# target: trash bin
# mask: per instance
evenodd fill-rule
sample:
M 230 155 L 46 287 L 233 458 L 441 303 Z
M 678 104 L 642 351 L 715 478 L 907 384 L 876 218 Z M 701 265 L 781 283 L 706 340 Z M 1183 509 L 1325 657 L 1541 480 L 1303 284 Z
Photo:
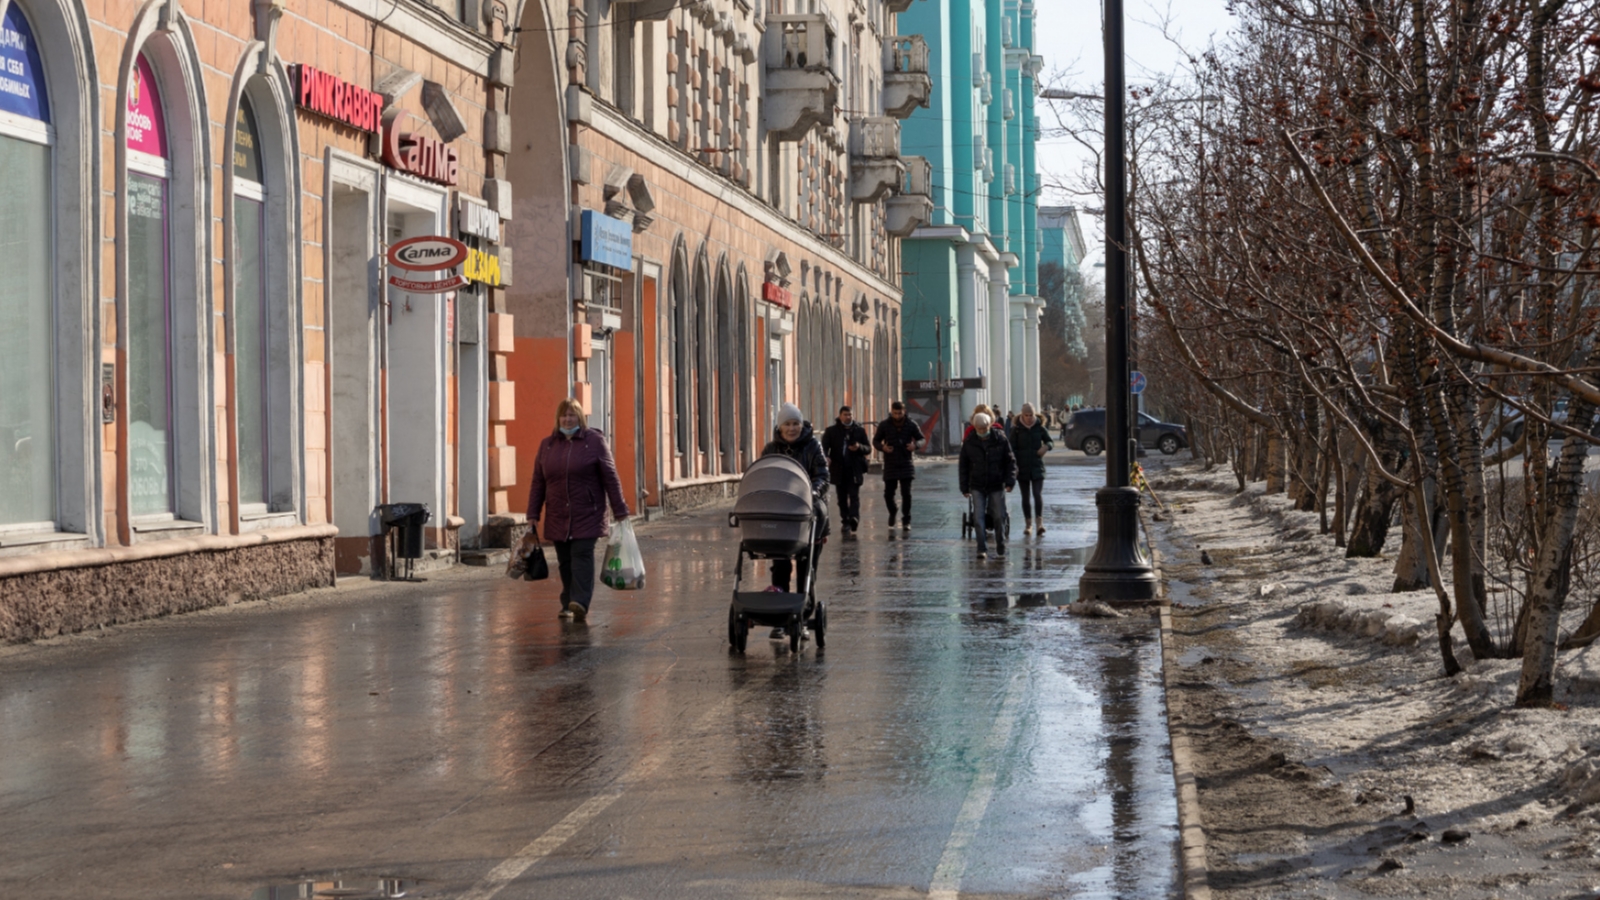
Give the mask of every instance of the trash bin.
M 411 561 L 422 557 L 424 549 L 424 526 L 432 517 L 425 503 L 392 503 L 378 505 L 377 512 L 387 541 L 389 558 L 387 566 L 390 578 L 394 577 L 397 559 L 407 559 L 407 578 L 411 573 Z

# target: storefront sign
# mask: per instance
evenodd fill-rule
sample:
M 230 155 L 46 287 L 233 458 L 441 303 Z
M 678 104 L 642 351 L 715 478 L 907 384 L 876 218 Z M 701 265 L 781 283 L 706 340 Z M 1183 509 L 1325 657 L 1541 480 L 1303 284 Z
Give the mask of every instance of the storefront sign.
M 396 169 L 436 183 L 452 186 L 457 183 L 459 162 L 456 150 L 443 142 L 423 135 L 403 130 L 411 118 L 408 112 L 401 110 L 391 117 L 386 117 L 383 127 L 383 158 L 386 164 Z
M 428 235 L 410 238 L 396 243 L 389 248 L 387 255 L 389 263 L 399 268 L 415 271 L 428 271 L 452 269 L 467 259 L 469 250 L 462 242 L 449 237 Z
M 986 389 L 986 376 L 948 379 L 942 381 L 934 380 L 908 380 L 902 382 L 902 390 L 906 392 L 952 391 Z
M 762 298 L 766 301 L 786 309 L 793 309 L 792 293 L 776 284 L 771 282 L 763 282 L 762 287 Z
M 162 108 L 152 71 L 146 59 L 141 54 L 129 85 L 126 113 L 127 149 L 165 158 L 165 134 Z
M 4 20 L 0 24 L 0 111 L 16 114 L 31 119 L 49 122 L 48 98 L 43 91 L 40 56 L 29 25 L 19 5 L 13 3 L 8 6 Z
M 443 280 L 416 281 L 402 278 L 396 275 L 391 275 L 388 280 L 389 284 L 399 289 L 413 293 L 442 293 L 464 287 L 467 283 L 466 279 L 460 276 L 452 276 Z
M 327 117 L 361 131 L 371 133 L 378 131 L 384 102 L 382 95 L 355 85 L 308 65 L 295 65 L 298 105 L 302 108 Z
M 464 195 L 458 195 L 458 229 L 461 234 L 477 237 L 495 243 L 501 241 L 501 221 L 498 213 L 489 209 L 485 204 L 474 198 Z
M 469 248 L 467 257 L 464 264 L 464 276 L 468 281 L 481 283 L 493 287 L 498 287 L 502 284 L 500 261 L 496 255 L 485 251 Z
M 581 217 L 581 235 L 580 260 L 612 266 L 627 271 L 632 271 L 632 230 L 629 224 L 605 215 L 595 210 L 583 210 Z

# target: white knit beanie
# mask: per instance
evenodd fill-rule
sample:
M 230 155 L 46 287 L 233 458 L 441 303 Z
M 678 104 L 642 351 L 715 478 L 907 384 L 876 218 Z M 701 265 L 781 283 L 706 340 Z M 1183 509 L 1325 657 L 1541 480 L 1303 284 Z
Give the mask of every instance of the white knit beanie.
M 784 403 L 780 408 L 775 424 L 780 425 L 791 421 L 803 423 L 804 419 L 800 409 L 795 405 L 791 403 Z
M 987 413 L 979 413 L 973 418 L 973 423 L 976 428 L 981 430 L 990 426 L 993 420 Z

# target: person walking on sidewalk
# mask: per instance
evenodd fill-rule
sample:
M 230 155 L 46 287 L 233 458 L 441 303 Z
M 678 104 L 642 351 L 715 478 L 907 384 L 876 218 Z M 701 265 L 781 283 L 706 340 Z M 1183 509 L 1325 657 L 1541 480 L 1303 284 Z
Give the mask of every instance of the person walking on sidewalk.
M 993 423 L 991 415 L 979 412 L 972 420 L 973 432 L 963 443 L 959 461 L 959 484 L 962 495 L 971 500 L 977 537 L 977 558 L 982 560 L 987 558 L 985 537 L 987 529 L 994 528 L 995 558 L 1005 559 L 1005 537 L 1004 532 L 1005 498 L 1003 492 L 1011 492 L 1016 482 L 1016 463 L 1011 444 Z
M 921 430 L 907 415 L 903 402 L 896 400 L 891 405 L 889 417 L 877 425 L 871 444 L 883 456 L 884 497 L 888 513 L 888 527 L 893 528 L 898 510 L 904 532 L 910 530 L 912 501 L 911 489 L 915 474 L 914 451 L 925 444 Z M 897 488 L 901 501 L 897 511 L 896 496 Z
M 1031 403 L 1024 403 L 1011 432 L 1011 441 L 1017 465 L 1017 481 L 1020 487 L 1025 522 L 1023 536 L 1032 532 L 1040 535 L 1044 534 L 1042 495 L 1042 483 L 1045 476 L 1044 454 L 1054 446 L 1045 424 L 1039 420 Z
M 624 498 L 613 458 L 602 432 L 587 427 L 585 411 L 577 400 L 568 397 L 557 404 L 555 429 L 539 446 L 530 485 L 526 517 L 530 524 L 538 522 L 543 513 L 543 538 L 555 546 L 562 588 L 560 617 L 584 621 L 590 608 L 595 578 L 594 548 L 598 539 L 608 534 L 605 512 L 608 499 L 613 521 L 621 522 L 631 515 Z
M 804 419 L 798 407 L 791 403 L 785 403 L 780 407 L 773 439 L 763 449 L 761 456 L 780 454 L 796 460 L 806 472 L 812 484 L 814 506 L 824 537 L 828 529 L 826 494 L 830 479 L 825 451 L 814 435 L 812 425 Z M 788 592 L 793 574 L 797 587 L 805 583 L 808 572 L 814 568 L 814 561 L 808 556 L 801 556 L 793 561 L 786 558 L 773 561 L 771 568 L 773 589 Z M 787 633 L 780 627 L 772 630 L 771 639 L 782 640 Z
M 849 406 L 842 406 L 834 424 L 825 429 L 822 439 L 832 483 L 836 487 L 841 517 L 842 535 L 848 535 L 859 529 L 860 486 L 868 467 L 868 458 L 872 450 L 865 429 L 853 419 L 853 412 Z

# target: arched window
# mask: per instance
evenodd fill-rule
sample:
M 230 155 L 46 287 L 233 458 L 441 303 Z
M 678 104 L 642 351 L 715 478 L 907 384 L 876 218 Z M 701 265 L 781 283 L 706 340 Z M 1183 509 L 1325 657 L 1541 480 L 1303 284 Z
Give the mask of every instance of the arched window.
M 738 412 L 737 396 L 743 392 L 744 377 L 737 350 L 738 331 L 735 326 L 733 300 L 727 269 L 725 264 L 719 264 L 716 281 L 716 314 L 715 325 L 716 369 L 716 428 L 721 471 L 727 473 L 738 472 L 738 433 L 741 427 Z
M 693 298 L 693 338 L 695 345 L 693 375 L 696 388 L 693 414 L 695 419 L 696 449 L 703 459 L 704 474 L 712 470 L 715 465 L 711 458 L 713 443 L 711 428 L 713 381 L 710 291 L 705 250 L 703 245 L 696 259 Z
M 753 406 L 754 374 L 756 368 L 752 359 L 751 332 L 754 316 L 748 291 L 748 280 L 742 265 L 737 274 L 734 298 L 734 309 L 737 337 L 736 348 L 739 376 L 737 383 L 740 431 L 741 469 L 754 459 L 754 440 L 755 422 Z
M 688 309 L 689 301 L 687 262 L 681 242 L 674 253 L 672 272 L 669 284 L 669 357 L 672 361 L 673 404 L 674 408 L 673 427 L 676 450 L 682 464 L 680 475 L 686 477 L 694 472 L 688 460 L 690 449 L 691 398 L 690 387 L 692 383 L 691 346 Z
M 55 137 L 39 48 L 27 16 L 15 1 L 7 9 L 0 51 L 11 73 L 0 92 L 0 248 L 8 262 L 0 268 L 0 392 L 0 530 L 56 531 L 58 474 L 56 440 L 55 329 L 55 250 L 51 236 L 51 214 L 54 206 L 53 149 Z
M 175 513 L 176 419 L 174 413 L 171 244 L 172 167 L 161 91 L 147 56 L 140 54 L 129 82 L 127 94 L 126 159 L 127 265 L 128 431 L 130 512 L 135 516 Z
M 239 515 L 261 525 L 267 513 L 292 512 L 299 508 L 297 411 L 302 405 L 298 398 L 295 360 L 299 358 L 296 276 L 290 244 L 295 222 L 289 187 L 295 180 L 290 167 L 294 155 L 287 146 L 287 94 L 266 76 L 252 75 L 256 62 L 246 58 L 238 74 L 244 80 L 236 104 L 228 161 L 230 302 L 227 337 L 232 359 L 232 457 L 235 462 L 235 499 Z
M 239 505 L 265 509 L 270 493 L 268 465 L 273 437 L 268 422 L 268 371 L 270 326 L 267 320 L 268 278 L 265 241 L 265 200 L 259 131 L 249 97 L 241 97 L 236 115 L 232 158 L 233 272 L 234 305 L 233 312 L 234 388 Z

